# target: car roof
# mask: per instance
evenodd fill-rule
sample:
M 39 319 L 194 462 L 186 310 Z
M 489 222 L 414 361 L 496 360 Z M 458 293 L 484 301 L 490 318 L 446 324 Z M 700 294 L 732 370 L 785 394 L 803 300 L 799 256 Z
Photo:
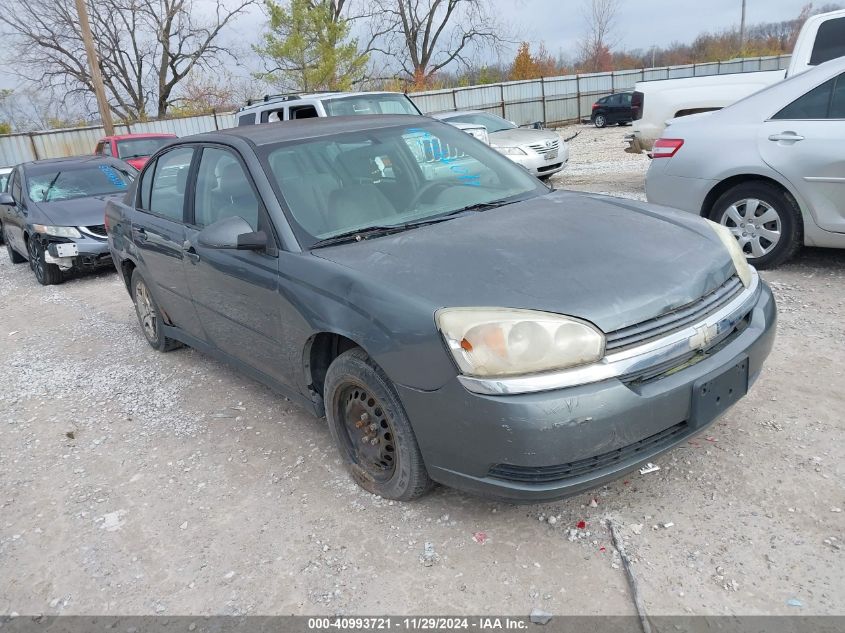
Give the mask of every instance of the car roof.
M 152 138 L 170 138 L 178 136 L 173 133 L 135 133 L 137 134 L 114 135 L 101 137 L 101 140 L 124 140 L 129 139 Z
M 93 155 L 88 156 L 79 156 L 56 158 L 51 158 L 25 162 L 19 166 L 25 168 L 28 173 L 34 171 L 40 172 L 55 168 L 84 166 L 88 164 L 96 165 L 101 164 L 122 164 L 122 161 L 109 156 Z
M 297 105 L 310 100 L 318 100 L 328 98 L 342 98 L 356 96 L 381 95 L 387 94 L 396 95 L 403 95 L 404 93 L 393 91 L 342 91 L 334 92 L 326 91 L 326 92 L 267 95 L 263 97 L 251 100 L 251 103 L 240 108 L 239 113 L 244 111 L 282 103 L 283 104 Z
M 433 123 L 432 119 L 417 115 L 351 115 L 353 116 L 318 117 L 257 125 L 243 126 L 181 138 L 181 142 L 226 141 L 234 137 L 244 139 L 257 146 L 289 141 L 327 136 L 365 130 L 372 130 L 400 126 L 416 127 L 422 123 Z

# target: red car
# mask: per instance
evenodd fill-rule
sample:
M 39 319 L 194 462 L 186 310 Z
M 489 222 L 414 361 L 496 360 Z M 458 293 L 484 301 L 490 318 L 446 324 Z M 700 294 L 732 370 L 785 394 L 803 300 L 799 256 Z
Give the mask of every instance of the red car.
M 123 160 L 139 170 L 144 166 L 150 156 L 166 143 L 177 136 L 173 133 L 151 133 L 149 134 L 134 134 L 107 136 L 99 140 L 94 151 L 95 155 L 113 156 Z

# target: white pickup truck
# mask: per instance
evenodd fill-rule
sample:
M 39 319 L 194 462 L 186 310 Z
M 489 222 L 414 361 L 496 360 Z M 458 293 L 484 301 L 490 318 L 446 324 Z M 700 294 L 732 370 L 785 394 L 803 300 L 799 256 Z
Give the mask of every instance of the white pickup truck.
M 629 146 L 625 151 L 634 153 L 650 150 L 665 128 L 669 120 L 688 115 L 721 109 L 765 87 L 824 62 L 845 55 L 845 9 L 809 17 L 803 26 L 796 41 L 788 69 L 784 70 L 756 72 L 637 82 L 632 100 L 633 118 L 633 133 L 626 136 Z

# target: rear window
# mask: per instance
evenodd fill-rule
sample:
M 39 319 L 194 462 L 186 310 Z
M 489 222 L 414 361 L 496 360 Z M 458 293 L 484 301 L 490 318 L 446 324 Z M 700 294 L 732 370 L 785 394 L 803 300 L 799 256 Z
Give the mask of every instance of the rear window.
M 810 61 L 810 65 L 817 65 L 839 57 L 845 56 L 845 17 L 827 21 L 821 24 L 818 31 Z
M 51 202 L 100 195 L 123 193 L 134 177 L 134 173 L 109 163 L 82 167 L 67 167 L 28 175 L 28 198 L 35 202 Z
M 152 138 L 126 139 L 117 141 L 118 157 L 125 160 L 134 158 L 145 157 L 149 157 L 168 142 L 174 139 L 171 137 L 154 137 Z
M 352 96 L 326 99 L 322 101 L 328 116 L 337 116 L 383 114 L 398 114 L 419 115 L 420 113 L 408 97 L 402 94 L 372 94 L 370 95 L 356 95 Z

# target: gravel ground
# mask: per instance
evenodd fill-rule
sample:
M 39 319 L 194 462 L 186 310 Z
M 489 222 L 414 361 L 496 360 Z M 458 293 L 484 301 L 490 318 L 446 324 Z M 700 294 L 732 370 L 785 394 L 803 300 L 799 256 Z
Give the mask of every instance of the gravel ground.
M 628 478 L 564 501 L 536 506 L 510 506 L 439 488 L 417 503 L 393 503 L 364 493 L 346 478 L 324 423 L 226 367 L 190 349 L 158 354 L 143 341 L 127 294 L 113 272 L 86 276 L 46 289 L 37 285 L 27 267 L 0 261 L 0 614 L 396 614 L 443 613 L 527 615 L 534 607 L 556 614 L 632 614 L 634 605 L 604 522 L 608 516 L 619 524 L 650 614 L 845 614 L 843 443 L 845 251 L 806 250 L 792 263 L 765 276 L 777 295 L 781 316 L 776 347 L 753 391 L 708 432 L 660 458 L 660 471 Z M 570 164 L 556 185 L 642 198 L 642 178 L 648 159 L 623 153 L 624 127 L 604 130 L 578 126 Z

